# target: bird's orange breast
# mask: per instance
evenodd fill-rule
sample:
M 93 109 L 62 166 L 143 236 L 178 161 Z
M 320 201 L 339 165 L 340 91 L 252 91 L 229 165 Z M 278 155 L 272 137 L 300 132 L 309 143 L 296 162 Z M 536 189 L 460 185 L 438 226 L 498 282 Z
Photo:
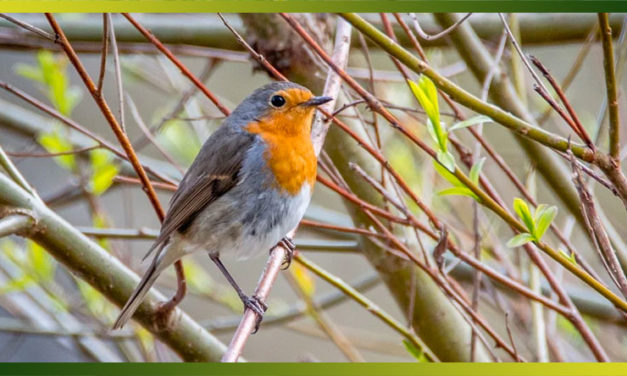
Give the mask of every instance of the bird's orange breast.
M 311 140 L 310 132 L 313 110 L 305 109 L 293 109 L 289 112 L 280 114 L 252 123 L 246 128 L 249 132 L 259 134 L 268 146 L 264 156 L 268 166 L 275 177 L 278 188 L 292 195 L 298 194 L 305 183 L 313 187 L 315 181 L 317 165 L 317 160 Z

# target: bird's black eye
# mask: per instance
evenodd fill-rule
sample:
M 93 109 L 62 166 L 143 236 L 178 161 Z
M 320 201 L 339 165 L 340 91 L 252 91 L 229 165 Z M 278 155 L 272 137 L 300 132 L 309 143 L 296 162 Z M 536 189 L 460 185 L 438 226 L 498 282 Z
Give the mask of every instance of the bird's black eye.
M 275 95 L 271 97 L 270 102 L 271 105 L 276 108 L 279 108 L 285 105 L 286 101 L 284 97 L 280 95 Z

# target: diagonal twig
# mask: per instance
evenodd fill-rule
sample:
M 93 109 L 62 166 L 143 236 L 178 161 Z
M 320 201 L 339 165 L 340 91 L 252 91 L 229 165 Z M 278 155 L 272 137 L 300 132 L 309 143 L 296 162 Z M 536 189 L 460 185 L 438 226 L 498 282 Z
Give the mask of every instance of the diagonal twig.
M 436 34 L 430 35 L 425 32 L 421 27 L 419 23 L 418 18 L 413 12 L 409 15 L 412 17 L 415 30 L 418 35 L 423 39 L 427 41 L 434 41 L 439 39 L 449 34 L 470 17 L 473 13 L 468 13 L 464 16 L 458 21 L 454 24 L 444 30 L 441 31 Z
M 571 163 L 572 172 L 572 179 L 579 194 L 581 202 L 582 211 L 586 224 L 586 228 L 595 241 L 595 247 L 606 269 L 612 280 L 618 287 L 624 296 L 627 298 L 627 279 L 624 274 L 617 257 L 601 221 L 597 213 L 597 210 L 592 195 L 586 186 L 582 176 L 581 170 L 572 153 L 568 152 L 567 153 Z
M 618 83 L 616 79 L 616 74 L 614 64 L 614 50 L 612 36 L 612 30 L 609 21 L 608 13 L 599 13 L 598 15 L 601 33 L 603 49 L 604 63 L 605 79 L 608 103 L 609 119 L 610 126 L 609 130 L 610 140 L 610 156 L 618 163 L 620 152 L 620 123 L 618 97 Z
M 230 114 L 230 110 L 222 104 L 216 96 L 199 80 L 195 76 L 179 59 L 175 57 L 171 51 L 147 29 L 138 22 L 128 13 L 122 13 L 123 16 L 147 39 L 156 47 L 174 64 L 180 69 L 181 73 L 188 77 L 215 105 L 223 114 L 228 116 Z
M 222 362 L 235 362 L 239 357 L 253 329 L 256 319 L 256 313 L 249 309 L 246 309 L 239 326 L 235 333 L 227 350 L 222 358 Z M 280 245 L 273 249 L 256 289 L 254 295 L 258 297 L 262 300 L 266 300 L 270 290 L 279 272 L 287 251 Z M 338 19 L 334 52 L 337 64 L 344 67 L 348 60 L 348 56 L 350 41 L 351 26 L 343 20 Z M 312 135 L 318 134 L 318 137 L 312 138 L 317 155 L 322 146 L 328 125 L 323 124 L 322 117 L 317 116 L 312 127 Z M 322 95 L 330 96 L 336 98 L 339 91 L 341 79 L 330 68 Z M 327 103 L 322 106 L 327 112 L 332 112 L 335 105 L 335 100 Z M 293 237 L 294 230 L 287 235 Z

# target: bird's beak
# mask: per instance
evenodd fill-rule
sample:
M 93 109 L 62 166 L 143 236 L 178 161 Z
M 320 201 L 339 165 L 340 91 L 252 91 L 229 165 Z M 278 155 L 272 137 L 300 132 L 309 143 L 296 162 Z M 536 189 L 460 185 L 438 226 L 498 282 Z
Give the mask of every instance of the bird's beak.
M 332 100 L 334 98 L 327 96 L 316 96 L 318 97 L 313 97 L 307 101 L 300 104 L 301 105 L 306 107 L 319 106 Z

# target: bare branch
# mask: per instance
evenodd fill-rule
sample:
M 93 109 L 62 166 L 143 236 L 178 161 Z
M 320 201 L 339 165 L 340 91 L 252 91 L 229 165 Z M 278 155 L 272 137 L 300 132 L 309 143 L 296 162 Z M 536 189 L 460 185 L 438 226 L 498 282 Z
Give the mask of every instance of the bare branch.
M 255 324 L 256 318 L 256 313 L 249 309 L 246 309 L 239 326 L 235 333 L 227 350 L 222 358 L 222 362 L 232 362 L 237 361 Z M 254 294 L 263 301 L 266 300 L 270 290 L 279 271 L 287 252 L 280 244 L 271 251 L 271 255 L 267 263 Z M 345 67 L 348 60 L 348 49 L 346 45 L 349 44 L 351 29 L 349 23 L 339 19 L 337 25 L 335 51 L 344 51 L 335 55 L 337 65 Z M 328 126 L 323 125 L 321 117 L 318 116 L 314 122 L 312 129 L 312 133 L 317 135 L 312 137 L 317 156 L 322 147 Z M 337 98 L 340 87 L 338 77 L 337 79 L 331 70 L 327 78 L 327 82 L 323 95 Z M 329 103 L 333 102 L 330 106 L 334 106 L 334 101 L 325 104 L 331 112 L 333 107 L 328 107 Z M 286 236 L 293 237 L 295 228 Z
M 620 123 L 618 97 L 618 84 L 616 80 L 616 74 L 614 66 L 614 50 L 612 38 L 612 30 L 609 21 L 608 13 L 599 13 L 598 17 L 600 26 L 603 45 L 605 78 L 607 93 L 608 106 L 610 125 L 610 156 L 619 164 L 620 152 Z
M 572 154 L 573 153 L 567 152 L 571 162 L 571 166 L 573 173 L 572 179 L 580 195 L 583 215 L 586 219 L 587 229 L 594 238 L 596 249 L 599 254 L 608 273 L 614 282 L 619 288 L 623 295 L 627 298 L 627 279 L 621 267 L 615 252 L 599 217 L 596 208 L 592 195 L 588 190 L 582 177 L 581 171 Z
M 108 32 L 110 21 L 110 17 L 107 13 L 103 13 L 103 29 L 100 67 L 98 80 L 97 87 L 97 94 L 102 95 L 104 80 L 106 69 L 106 64 L 109 42 L 109 32 Z
M 414 13 L 410 13 L 411 18 L 412 17 L 415 30 L 418 35 L 423 39 L 427 41 L 433 41 L 441 38 L 447 35 L 453 31 L 461 24 L 470 17 L 473 13 L 468 13 L 464 16 L 458 21 L 454 24 L 438 33 L 433 35 L 428 35 L 420 26 L 418 19 Z

